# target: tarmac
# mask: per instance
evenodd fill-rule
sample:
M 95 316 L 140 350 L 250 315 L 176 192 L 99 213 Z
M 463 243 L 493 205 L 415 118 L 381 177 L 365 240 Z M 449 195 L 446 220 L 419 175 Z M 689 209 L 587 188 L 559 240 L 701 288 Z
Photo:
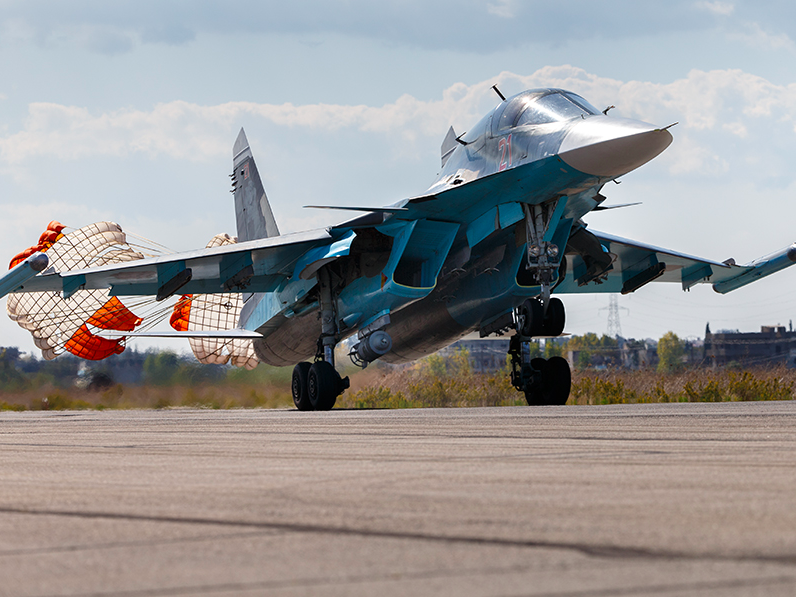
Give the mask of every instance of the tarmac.
M 0 413 L 0 596 L 323 595 L 577 596 L 796 595 L 796 402 L 779 402 L 310 412 L 255 410 L 92 411 Z

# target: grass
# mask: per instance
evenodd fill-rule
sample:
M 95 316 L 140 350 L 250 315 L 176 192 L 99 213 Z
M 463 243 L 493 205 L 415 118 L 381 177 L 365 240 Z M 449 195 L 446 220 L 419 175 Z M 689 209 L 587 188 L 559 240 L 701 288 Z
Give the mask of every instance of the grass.
M 572 388 L 568 404 L 587 405 L 686 402 L 720 402 L 782 400 L 790 400 L 796 398 L 796 371 L 782 367 L 741 371 L 699 369 L 661 374 L 651 371 L 631 371 L 625 370 L 573 372 Z M 500 406 L 526 404 L 524 396 L 511 387 L 506 371 L 496 374 L 473 374 L 466 371 L 432 374 L 420 367 L 409 370 L 386 372 L 338 398 L 338 405 L 351 408 L 403 408 L 426 407 Z
M 696 369 L 677 373 L 662 374 L 640 371 L 630 371 L 576 374 L 568 404 L 619 404 L 685 402 L 723 402 L 785 400 L 793 400 L 796 383 L 796 371 L 781 367 L 741 371 Z
M 47 410 L 86 410 L 188 407 L 215 409 L 246 408 L 293 408 L 289 374 L 264 375 L 253 373 L 212 383 L 131 386 L 116 385 L 97 393 L 75 387 L 66 388 L 44 383 L 35 388 L 0 390 L 0 411 Z M 568 404 L 588 405 L 681 402 L 718 402 L 764 400 L 792 400 L 796 394 L 796 370 L 777 367 L 742 371 L 698 369 L 662 374 L 651 371 L 632 371 L 620 370 L 573 372 L 572 390 Z M 403 408 L 525 405 L 525 396 L 511 388 L 506 371 L 490 374 L 473 374 L 465 360 L 453 357 L 447 361 L 426 359 L 401 370 L 375 366 L 351 375 L 352 387 L 337 400 L 337 408 Z
M 293 406 L 289 386 L 284 388 L 269 386 L 252 387 L 229 384 L 193 386 L 178 385 L 170 386 L 130 386 L 116 385 L 104 391 L 94 392 L 77 388 L 64 389 L 45 386 L 38 389 L 12 393 L 0 392 L 0 410 L 51 410 L 158 409 L 174 407 L 188 407 L 218 409 L 243 408 L 284 408 Z

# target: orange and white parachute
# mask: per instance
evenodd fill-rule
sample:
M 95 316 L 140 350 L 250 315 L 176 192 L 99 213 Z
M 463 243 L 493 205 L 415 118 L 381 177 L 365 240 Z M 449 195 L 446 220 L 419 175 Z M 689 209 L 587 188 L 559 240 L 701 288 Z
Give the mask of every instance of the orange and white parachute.
M 238 293 L 183 295 L 174 307 L 170 320 L 171 327 L 178 331 L 213 330 L 230 330 L 236 328 L 243 304 L 242 295 Z M 206 364 L 225 364 L 229 362 L 235 366 L 254 369 L 260 361 L 255 355 L 252 340 L 205 338 L 191 338 L 189 341 L 194 354 L 199 361 Z M 217 234 L 207 245 L 207 249 L 236 243 L 238 239 L 227 234 Z
M 17 254 L 11 261 L 8 269 L 12 269 L 27 258 L 37 252 L 46 252 L 52 245 L 63 237 L 62 230 L 66 227 L 58 221 L 53 220 L 48 225 L 46 230 L 41 234 L 37 245 L 32 246 Z
M 131 332 L 142 323 L 142 319 L 134 314 L 116 297 L 108 297 L 107 290 L 77 290 L 67 299 L 54 292 L 31 292 L 8 295 L 7 311 L 10 318 L 32 333 L 36 345 L 40 348 L 45 359 L 52 359 L 66 351 L 85 359 L 98 360 L 123 352 L 126 338 L 108 339 L 95 333 L 101 330 Z M 38 244 L 20 253 L 12 259 L 9 267 L 13 267 L 37 251 L 46 252 L 51 267 L 57 271 L 67 271 L 142 259 L 144 255 L 128 246 L 125 234 L 117 223 L 101 221 L 63 235 L 64 226 L 53 220 L 41 236 Z

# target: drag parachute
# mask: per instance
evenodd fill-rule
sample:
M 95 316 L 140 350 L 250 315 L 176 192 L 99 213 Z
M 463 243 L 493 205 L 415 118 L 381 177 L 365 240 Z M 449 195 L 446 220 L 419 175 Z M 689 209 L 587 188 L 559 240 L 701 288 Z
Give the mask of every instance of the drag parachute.
M 131 332 L 142 323 L 142 319 L 134 314 L 116 297 L 109 297 L 107 290 L 77 290 L 67 299 L 54 292 L 31 292 L 8 295 L 7 311 L 10 318 L 32 333 L 36 346 L 40 348 L 45 359 L 52 359 L 66 351 L 85 359 L 98 360 L 123 352 L 126 338 L 107 339 L 97 334 L 100 330 Z M 13 267 L 37 251 L 46 252 L 52 269 L 60 272 L 144 259 L 144 255 L 128 246 L 126 235 L 118 224 L 111 222 L 98 222 L 63 235 L 64 225 L 53 220 L 41 236 L 38 244 L 18 254 L 12 260 L 9 267 Z
M 53 220 L 48 225 L 46 230 L 41 234 L 37 245 L 32 246 L 13 257 L 9 266 L 9 270 L 12 269 L 27 258 L 37 252 L 46 252 L 56 242 L 65 236 L 61 233 L 65 226 L 59 222 Z
M 171 327 L 177 331 L 216 330 L 230 330 L 236 328 L 243 304 L 242 294 L 237 293 L 183 295 L 174 307 L 170 320 Z M 190 338 L 189 341 L 194 354 L 199 361 L 206 364 L 224 364 L 228 363 L 251 370 L 260 362 L 255 355 L 252 340 L 243 340 L 208 338 Z M 207 248 L 217 247 L 237 243 L 237 238 L 224 234 L 218 234 L 207 244 Z

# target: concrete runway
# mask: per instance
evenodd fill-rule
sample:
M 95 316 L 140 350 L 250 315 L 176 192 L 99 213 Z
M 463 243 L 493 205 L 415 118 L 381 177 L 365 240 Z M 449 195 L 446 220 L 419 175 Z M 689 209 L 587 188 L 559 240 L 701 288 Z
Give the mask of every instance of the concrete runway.
M 202 410 L 0 413 L 0 595 L 158 596 L 189 595 L 499 595 L 599 596 L 630 595 L 796 595 L 796 402 L 329 412 Z

